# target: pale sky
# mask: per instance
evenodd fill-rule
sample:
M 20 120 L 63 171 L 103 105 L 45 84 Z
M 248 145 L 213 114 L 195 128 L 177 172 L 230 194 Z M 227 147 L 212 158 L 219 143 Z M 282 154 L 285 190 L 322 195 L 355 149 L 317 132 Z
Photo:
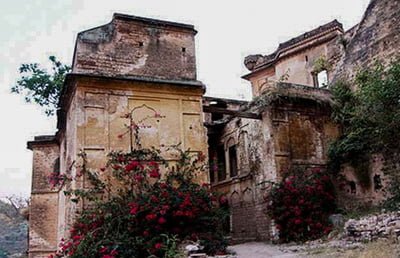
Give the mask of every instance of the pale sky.
M 55 130 L 55 118 L 47 118 L 42 109 L 32 104 L 25 104 L 22 96 L 10 94 L 10 88 L 18 78 L 19 64 L 32 62 L 47 63 L 48 55 L 54 55 L 70 65 L 72 59 L 75 37 L 78 32 L 107 23 L 111 20 L 112 14 L 116 12 L 193 24 L 199 32 L 196 41 L 198 79 L 207 85 L 207 95 L 234 98 L 241 96 L 250 97 L 250 85 L 239 77 L 247 72 L 243 64 L 244 57 L 249 54 L 268 54 L 274 51 L 279 43 L 317 27 L 334 19 L 338 19 L 348 29 L 359 22 L 370 0 L 255 0 L 237 1 L 229 0 L 114 0 L 110 1 L 100 0 L 0 0 L 0 121 L 1 125 L 0 134 L 0 197 L 11 194 L 30 195 L 32 153 L 26 149 L 26 142 L 41 134 L 53 134 Z

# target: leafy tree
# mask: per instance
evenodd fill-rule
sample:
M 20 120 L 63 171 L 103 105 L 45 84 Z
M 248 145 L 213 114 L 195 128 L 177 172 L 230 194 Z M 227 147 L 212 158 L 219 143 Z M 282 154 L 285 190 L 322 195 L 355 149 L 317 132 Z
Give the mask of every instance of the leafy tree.
M 33 102 L 45 108 L 45 113 L 49 116 L 54 115 L 55 111 L 56 111 L 65 76 L 71 70 L 70 66 L 63 64 L 54 56 L 50 56 L 49 59 L 52 66 L 52 71 L 49 72 L 41 67 L 38 63 L 22 64 L 19 69 L 21 77 L 11 89 L 11 92 L 25 95 L 25 101 L 29 103 Z

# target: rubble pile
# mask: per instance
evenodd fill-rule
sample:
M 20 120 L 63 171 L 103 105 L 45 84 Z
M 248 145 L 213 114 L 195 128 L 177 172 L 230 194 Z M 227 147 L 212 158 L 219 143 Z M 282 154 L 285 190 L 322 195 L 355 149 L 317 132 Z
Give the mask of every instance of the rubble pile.
M 376 240 L 380 238 L 394 238 L 400 241 L 400 211 L 395 211 L 397 212 L 384 213 L 377 215 L 372 215 L 362 218 L 358 220 L 351 219 L 346 222 L 344 228 L 344 238 L 350 241 L 362 242 Z

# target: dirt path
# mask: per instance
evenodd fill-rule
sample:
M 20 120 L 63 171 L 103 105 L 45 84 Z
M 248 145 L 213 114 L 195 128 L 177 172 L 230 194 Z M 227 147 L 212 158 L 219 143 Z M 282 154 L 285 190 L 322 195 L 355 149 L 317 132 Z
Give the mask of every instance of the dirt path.
M 233 251 L 237 253 L 237 258 L 270 258 L 268 257 L 277 258 L 299 258 L 303 256 L 291 253 L 286 253 L 279 250 L 276 246 L 264 243 L 258 242 L 251 242 L 249 243 L 235 245 L 228 248 Z

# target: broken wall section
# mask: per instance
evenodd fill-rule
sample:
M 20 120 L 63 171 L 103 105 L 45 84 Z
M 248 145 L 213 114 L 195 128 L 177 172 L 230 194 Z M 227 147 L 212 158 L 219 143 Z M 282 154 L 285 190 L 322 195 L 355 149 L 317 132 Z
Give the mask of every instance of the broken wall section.
M 108 24 L 79 33 L 77 38 L 73 66 L 73 73 L 111 76 L 114 77 L 146 77 L 175 80 L 196 80 L 196 68 L 194 36 L 197 33 L 192 25 L 163 21 L 127 15 L 121 14 L 114 14 L 112 21 Z

